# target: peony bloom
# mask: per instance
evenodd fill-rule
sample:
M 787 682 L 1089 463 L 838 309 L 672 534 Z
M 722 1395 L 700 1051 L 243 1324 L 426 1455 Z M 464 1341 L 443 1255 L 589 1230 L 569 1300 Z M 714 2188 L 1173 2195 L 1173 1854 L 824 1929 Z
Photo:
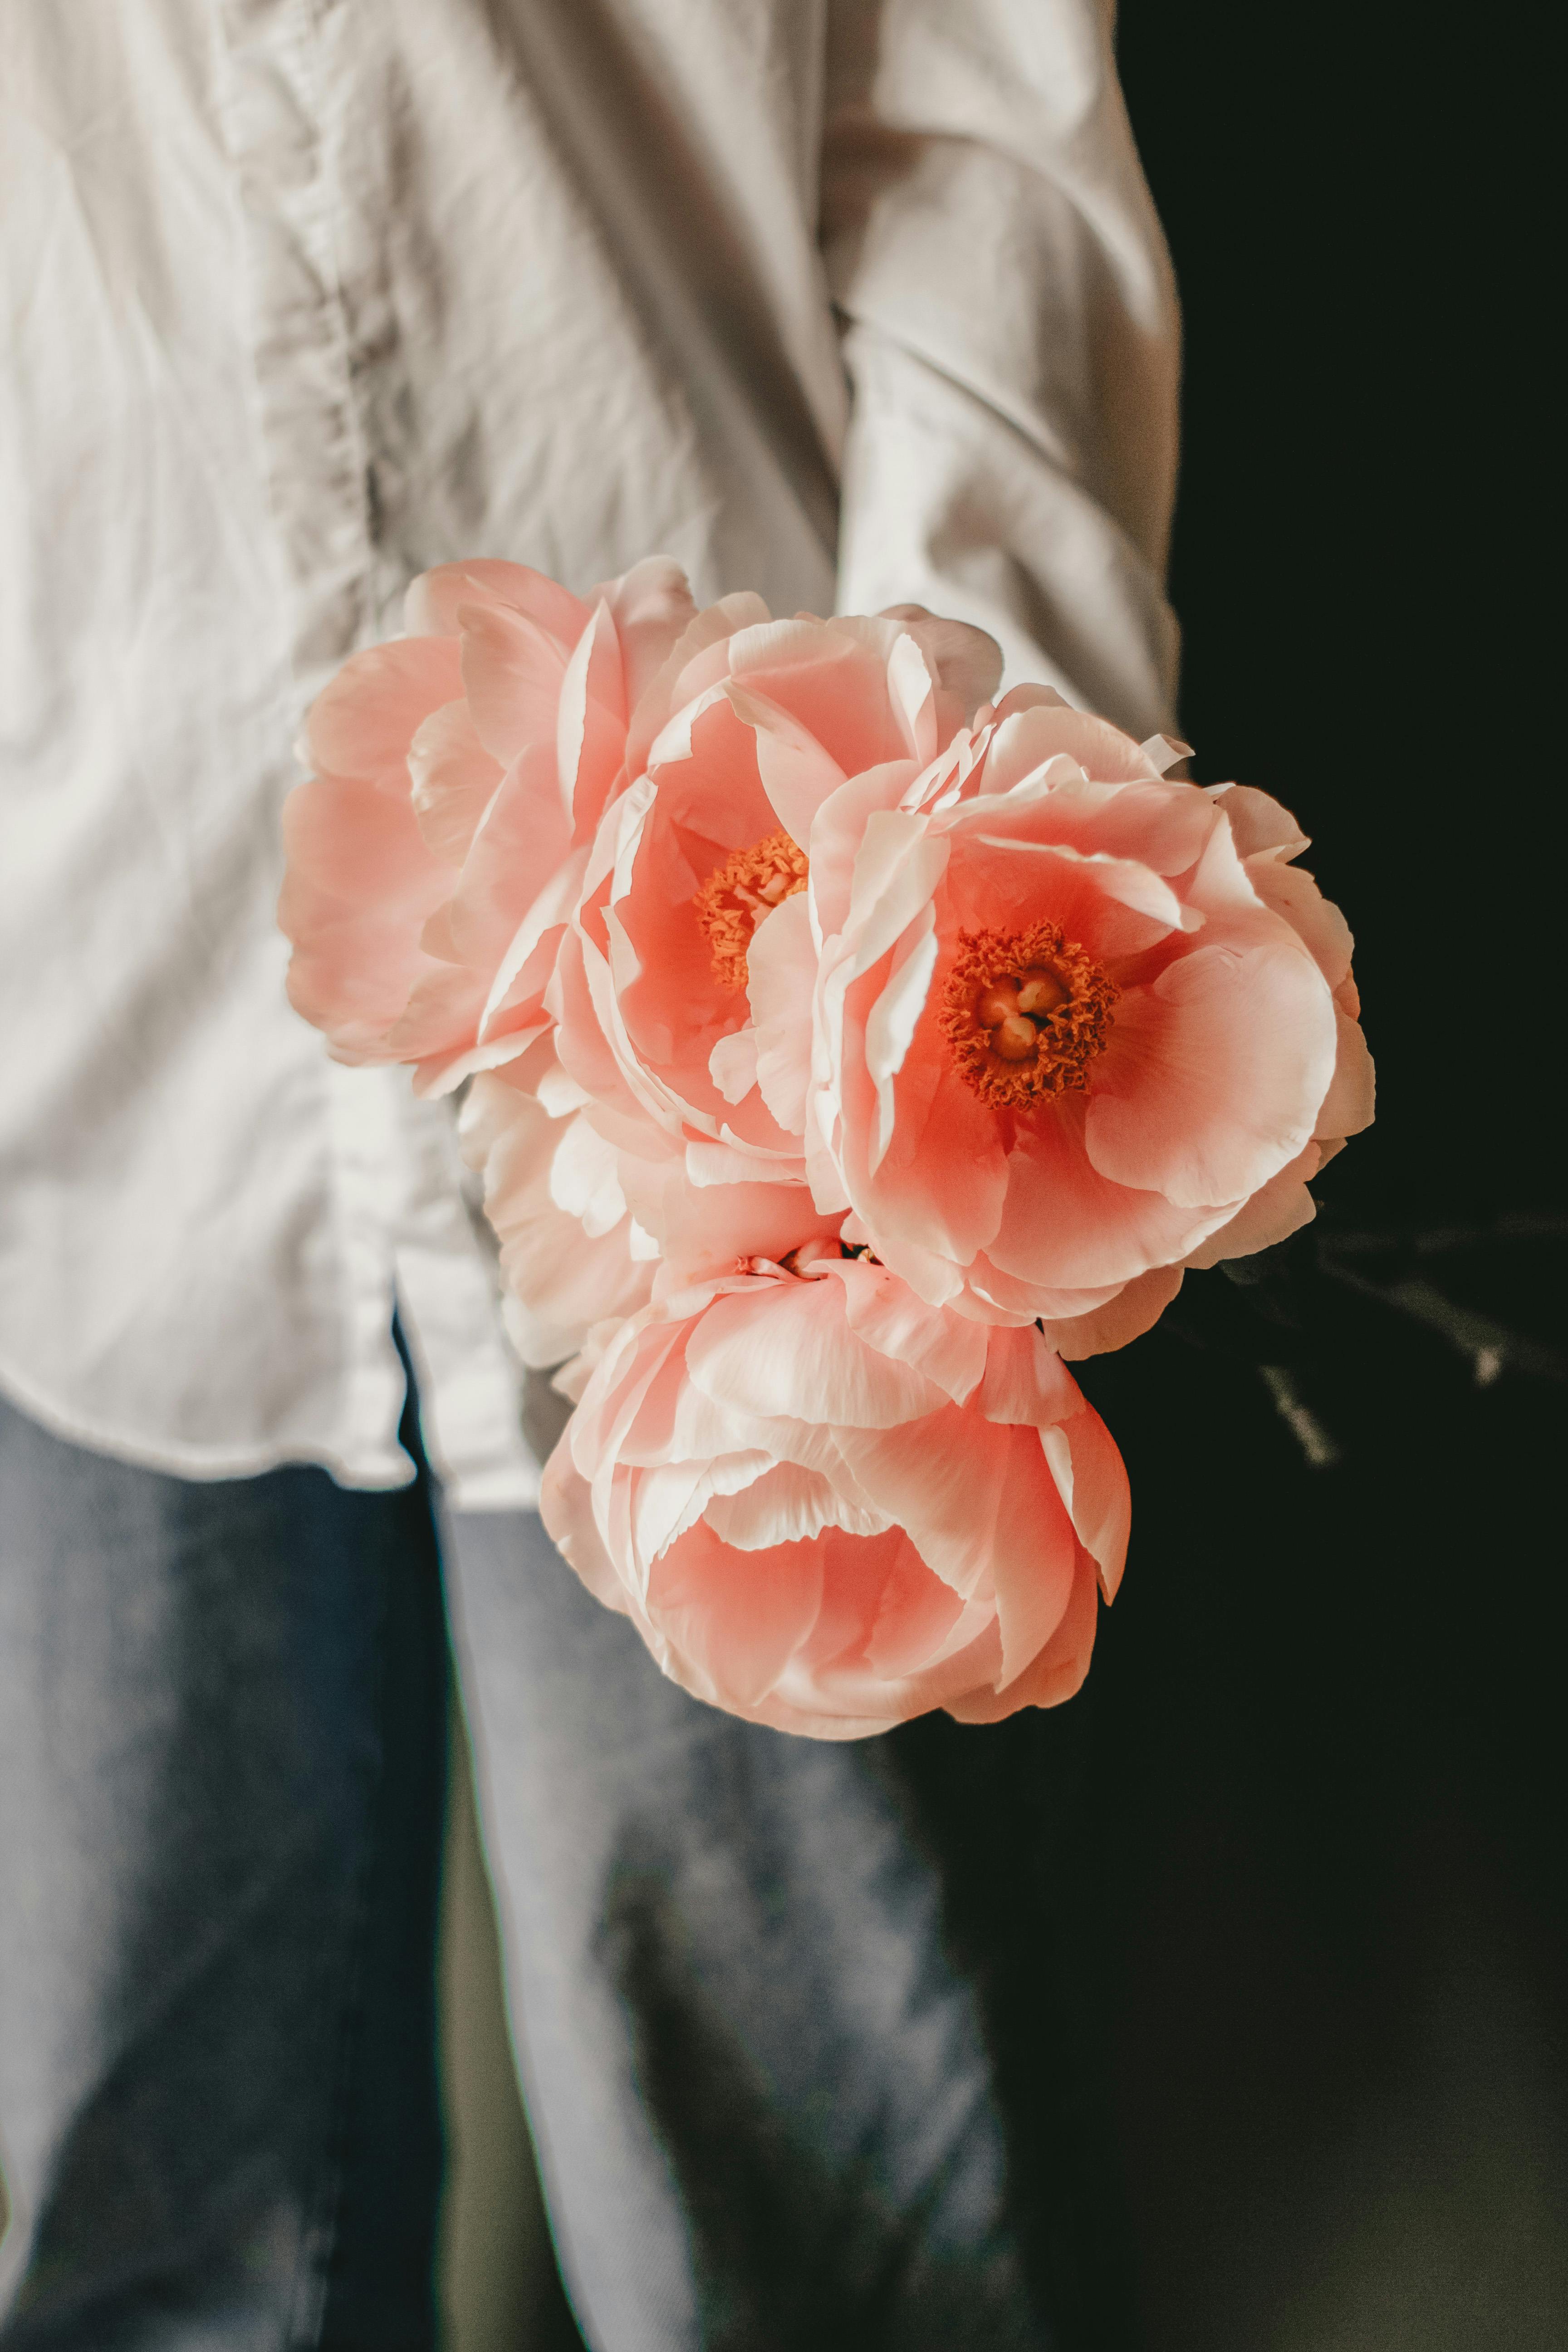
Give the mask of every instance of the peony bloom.
M 325 1032 L 342 1061 L 413 1063 L 421 1092 L 444 1092 L 470 1072 L 507 1062 L 547 1027 L 542 999 L 595 827 L 623 780 L 630 720 L 696 614 L 685 577 L 668 559 L 651 559 L 581 601 L 542 575 L 510 562 L 446 564 L 415 580 L 406 598 L 407 636 L 353 656 L 318 698 L 306 722 L 305 752 L 316 772 L 289 796 L 283 819 L 289 863 L 279 920 L 295 946 L 288 987 L 297 1011 Z
M 809 840 L 811 913 L 821 942 L 805 1147 L 816 1199 L 929 1302 L 1003 1325 L 1038 1320 L 1068 1355 L 1120 1346 L 1150 1325 L 1179 1287 L 1183 1267 L 1266 1247 L 1313 1213 L 1306 1181 L 1338 1142 L 1372 1118 L 1372 1068 L 1357 1022 L 1348 929 L 1292 860 L 1307 844 L 1290 818 L 1263 793 L 1167 782 L 1145 749 L 1040 688 L 1021 688 L 923 772 L 894 763 L 849 781 L 821 804 Z
M 939 1706 L 964 1721 L 984 1722 L 1068 1697 L 1084 1678 L 1095 1633 L 1098 1588 L 1111 1597 L 1124 1560 L 1129 1513 L 1126 1476 L 1113 1441 L 1037 1331 L 994 1328 L 928 1307 L 892 1274 L 820 1238 L 775 1263 L 652 1304 L 609 1338 L 545 1475 L 542 1508 L 550 1533 L 595 1595 L 631 1617 L 665 1672 L 698 1696 L 759 1723 L 827 1738 L 863 1737 Z
M 692 1183 L 710 1187 L 741 1180 L 800 1181 L 816 948 L 805 898 L 806 846 L 818 809 L 849 777 L 894 761 L 913 772 L 935 759 L 996 683 L 1001 656 L 984 633 L 910 608 L 873 619 L 772 621 L 755 599 L 730 600 L 741 626 L 704 643 L 694 627 L 684 667 L 673 662 L 662 690 L 668 710 L 628 789 L 605 818 L 551 991 L 562 1064 L 582 1087 L 605 1136 L 656 1161 L 675 1148 Z
M 634 1314 L 650 1297 L 658 1250 L 630 1213 L 618 1176 L 616 1156 L 584 1118 L 573 1088 L 561 1087 L 559 1068 L 535 1074 L 527 1091 L 512 1081 L 519 1064 L 477 1076 L 463 1105 L 459 1130 L 465 1159 L 482 1177 L 484 1211 L 499 1239 L 506 1326 L 524 1364 L 536 1369 L 551 1369 L 580 1352 L 595 1325 Z

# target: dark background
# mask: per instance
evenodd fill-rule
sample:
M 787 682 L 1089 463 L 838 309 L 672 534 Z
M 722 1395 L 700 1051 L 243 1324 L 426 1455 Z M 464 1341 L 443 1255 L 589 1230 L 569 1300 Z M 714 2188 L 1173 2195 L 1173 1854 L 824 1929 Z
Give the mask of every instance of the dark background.
M 1182 709 L 1202 782 L 1240 777 L 1277 793 L 1316 836 L 1315 868 L 1358 932 L 1357 966 L 1390 1111 L 1336 1180 L 1360 1201 L 1437 1207 L 1561 1201 L 1561 1049 L 1551 1024 L 1563 933 L 1560 522 L 1553 508 L 1560 369 L 1548 364 L 1556 263 L 1546 184 L 1548 62 L 1527 10 L 1409 10 L 1384 1 L 1240 6 L 1236 0 L 1123 0 L 1117 49 L 1132 123 L 1175 263 L 1185 317 L 1184 449 L 1171 589 L 1185 633 Z
M 1356 1258 L 1381 1298 L 1326 1278 L 1310 1235 L 1256 1289 L 1196 1276 L 1165 1328 L 1083 1374 L 1127 1454 L 1136 1504 L 1130 1570 L 1083 1697 L 1091 1758 L 1088 1857 L 1102 1896 L 1099 1980 L 1120 2115 L 1149 2352 L 1535 2352 L 1568 2342 L 1568 2148 L 1564 2079 L 1561 1384 L 1504 1358 L 1479 1383 L 1474 1347 L 1390 1303 L 1413 1279 L 1516 1333 L 1561 1343 L 1562 827 L 1548 325 L 1543 59 L 1521 15 L 1123 0 L 1118 48 L 1130 110 L 1179 276 L 1186 322 L 1184 454 L 1172 592 L 1186 635 L 1182 716 L 1200 782 L 1237 776 L 1276 793 L 1317 838 L 1309 863 L 1352 918 L 1380 1117 L 1321 1181 L 1322 1232 L 1384 1236 Z M 1331 1458 L 1310 1465 L 1261 1365 L 1282 1369 Z

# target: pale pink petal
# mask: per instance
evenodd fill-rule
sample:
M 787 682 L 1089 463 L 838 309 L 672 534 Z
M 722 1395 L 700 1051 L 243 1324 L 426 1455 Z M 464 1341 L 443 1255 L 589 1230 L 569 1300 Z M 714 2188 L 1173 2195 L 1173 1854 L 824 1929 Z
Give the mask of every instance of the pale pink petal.
M 931 1307 L 885 1268 L 863 1260 L 850 1259 L 828 1265 L 828 1276 L 843 1288 L 845 1318 L 848 1329 L 881 1355 L 908 1365 L 936 1385 L 955 1403 L 966 1402 L 987 1370 L 987 1335 L 982 1328 Z
M 1203 921 L 1151 867 L 1100 854 L 1086 856 L 1067 845 L 1015 840 L 972 829 L 948 867 L 945 914 L 950 935 L 965 927 L 976 929 L 1014 925 L 1021 930 L 1043 918 L 1058 923 L 1065 936 L 1111 970 L 1161 943 L 1169 934 L 1196 930 Z M 992 803 L 971 803 L 965 815 L 990 809 Z
M 813 1238 L 836 1236 L 837 1219 L 824 1220 L 805 1186 L 752 1181 L 715 1186 L 698 1192 L 686 1181 L 681 1162 L 660 1162 L 623 1154 L 620 1179 L 637 1221 L 658 1237 L 668 1266 L 681 1284 L 695 1284 L 734 1273 L 741 1260 L 753 1256 L 776 1262 Z
M 1054 759 L 1069 759 L 1093 782 L 1110 784 L 1150 781 L 1157 773 L 1140 746 L 1105 720 L 1077 710 L 1059 699 L 1039 700 L 1034 698 L 1050 689 L 1020 688 L 1006 696 L 996 710 L 995 730 L 988 754 L 985 790 L 995 793 L 1006 792 Z
M 1291 860 L 1310 845 L 1293 815 L 1268 794 L 1253 787 L 1233 784 L 1213 793 L 1213 801 L 1227 818 L 1239 856 L 1245 860 L 1264 853 Z
M 810 889 L 820 931 L 825 939 L 841 933 L 848 919 L 855 870 L 868 817 L 876 812 L 895 810 L 919 772 L 913 761 L 900 761 L 883 764 L 850 779 L 819 806 L 809 840 Z
M 938 688 L 938 738 L 944 742 L 957 726 L 971 724 L 978 709 L 994 698 L 1003 672 L 1003 652 L 994 639 L 976 626 L 933 614 L 918 604 L 887 606 L 878 617 L 897 620 L 916 642 Z
M 628 772 L 634 778 L 646 769 L 649 751 L 676 711 L 709 686 L 716 684 L 727 674 L 729 640 L 742 630 L 766 624 L 772 617 L 762 599 L 748 591 L 730 595 L 700 612 L 685 627 L 658 670 L 635 694 L 629 693 L 633 711 L 626 752 Z
M 460 867 L 483 814 L 501 781 L 503 771 L 480 742 L 465 698 L 441 706 L 421 723 L 411 740 L 407 756 L 414 813 L 431 855 L 449 866 Z
M 957 836 L 972 831 L 1073 850 L 1079 855 L 1125 861 L 1168 880 L 1194 867 L 1220 827 L 1212 803 L 1198 788 L 1152 779 L 1111 786 L 1099 782 L 1023 782 L 1001 795 L 989 789 L 994 763 L 987 760 L 984 789 L 952 813 L 947 828 Z
M 707 1524 L 721 1539 L 740 1551 L 759 1550 L 775 1544 L 805 1540 L 833 1527 L 861 1537 L 884 1533 L 891 1523 L 885 1515 L 844 1496 L 823 1475 L 788 1463 L 774 1465 L 739 1491 L 717 1496 L 702 1512 Z
M 500 1243 L 502 1273 L 516 1305 L 510 1326 L 525 1361 L 540 1368 L 558 1363 L 580 1348 L 589 1327 L 607 1317 L 631 1314 L 647 1301 L 653 1268 L 631 1259 L 625 1217 L 606 1214 L 614 1203 L 594 1190 L 591 1167 L 583 1154 L 581 1120 L 552 1120 L 536 1101 L 487 1075 L 473 1083 L 459 1126 L 466 1157 L 483 1175 L 485 1208 Z M 564 1143 L 577 1151 L 579 1163 L 556 1182 L 556 1163 Z M 572 1208 L 575 1198 L 598 1213 L 593 1231 Z
M 757 926 L 748 951 L 748 995 L 754 1025 L 756 1081 L 771 1113 L 782 1129 L 795 1136 L 804 1132 L 812 1055 L 811 1007 L 817 964 L 806 895 L 800 893 L 784 902 Z

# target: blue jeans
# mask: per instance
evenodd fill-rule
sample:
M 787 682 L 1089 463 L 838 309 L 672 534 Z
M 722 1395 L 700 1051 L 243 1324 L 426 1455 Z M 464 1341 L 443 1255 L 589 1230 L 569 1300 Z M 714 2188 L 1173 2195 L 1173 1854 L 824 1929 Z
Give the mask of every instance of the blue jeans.
M 63 1445 L 0 1402 L 0 2146 L 14 2214 L 0 2268 L 15 2296 L 0 2343 L 110 2352 L 321 2345 L 423 2352 L 433 2343 L 431 2264 L 441 2158 L 432 1967 L 444 1797 L 447 1667 L 437 1549 L 426 1490 L 350 1495 L 311 1467 L 212 1485 L 158 1475 Z
M 426 1481 L 395 1495 L 346 1494 L 312 1468 L 200 1486 L 83 1454 L 0 1404 L 0 2142 L 16 2210 L 0 2281 L 0 2346 L 88 2352 L 426 2352 L 433 2340 L 430 2264 L 440 2159 L 432 1993 L 450 1618 L 506 1959 L 511 2019 L 563 2274 L 593 2351 L 1015 2351 L 1124 2345 L 1121 2263 L 1086 2043 L 1068 1838 L 1073 1711 L 982 1735 L 934 1720 L 855 1748 L 798 1742 L 706 1711 L 662 1679 L 626 1623 L 589 1601 L 529 1514 L 443 1517 Z

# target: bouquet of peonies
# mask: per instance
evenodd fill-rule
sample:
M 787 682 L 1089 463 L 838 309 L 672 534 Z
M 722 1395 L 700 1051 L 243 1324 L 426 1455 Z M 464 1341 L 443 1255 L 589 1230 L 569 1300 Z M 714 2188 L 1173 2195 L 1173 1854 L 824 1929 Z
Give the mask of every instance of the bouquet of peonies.
M 543 1475 L 545 1524 L 588 1589 L 632 1620 L 664 1671 L 702 1699 L 776 1727 L 832 1738 L 866 1735 L 935 1706 L 977 1722 L 1071 1695 L 1123 1564 L 1130 1510 L 1121 1456 L 1062 1360 L 1121 1347 L 1154 1323 L 1189 1269 L 1267 1247 L 1312 1216 L 1308 1180 L 1373 1111 L 1346 924 L 1294 860 L 1307 845 L 1289 814 L 1259 791 L 1168 780 L 1184 746 L 1132 740 L 1037 685 L 996 695 L 1001 657 L 984 633 L 911 606 L 868 617 L 774 620 L 754 594 L 698 611 L 678 567 L 655 558 L 581 601 L 542 575 L 500 561 L 443 565 L 410 588 L 405 637 L 352 657 L 312 708 L 306 737 L 313 776 L 289 798 L 281 920 L 294 945 L 289 993 L 345 1062 L 405 1061 L 426 1095 L 467 1087 L 460 1128 L 497 1233 L 515 1342 L 578 1406 Z

